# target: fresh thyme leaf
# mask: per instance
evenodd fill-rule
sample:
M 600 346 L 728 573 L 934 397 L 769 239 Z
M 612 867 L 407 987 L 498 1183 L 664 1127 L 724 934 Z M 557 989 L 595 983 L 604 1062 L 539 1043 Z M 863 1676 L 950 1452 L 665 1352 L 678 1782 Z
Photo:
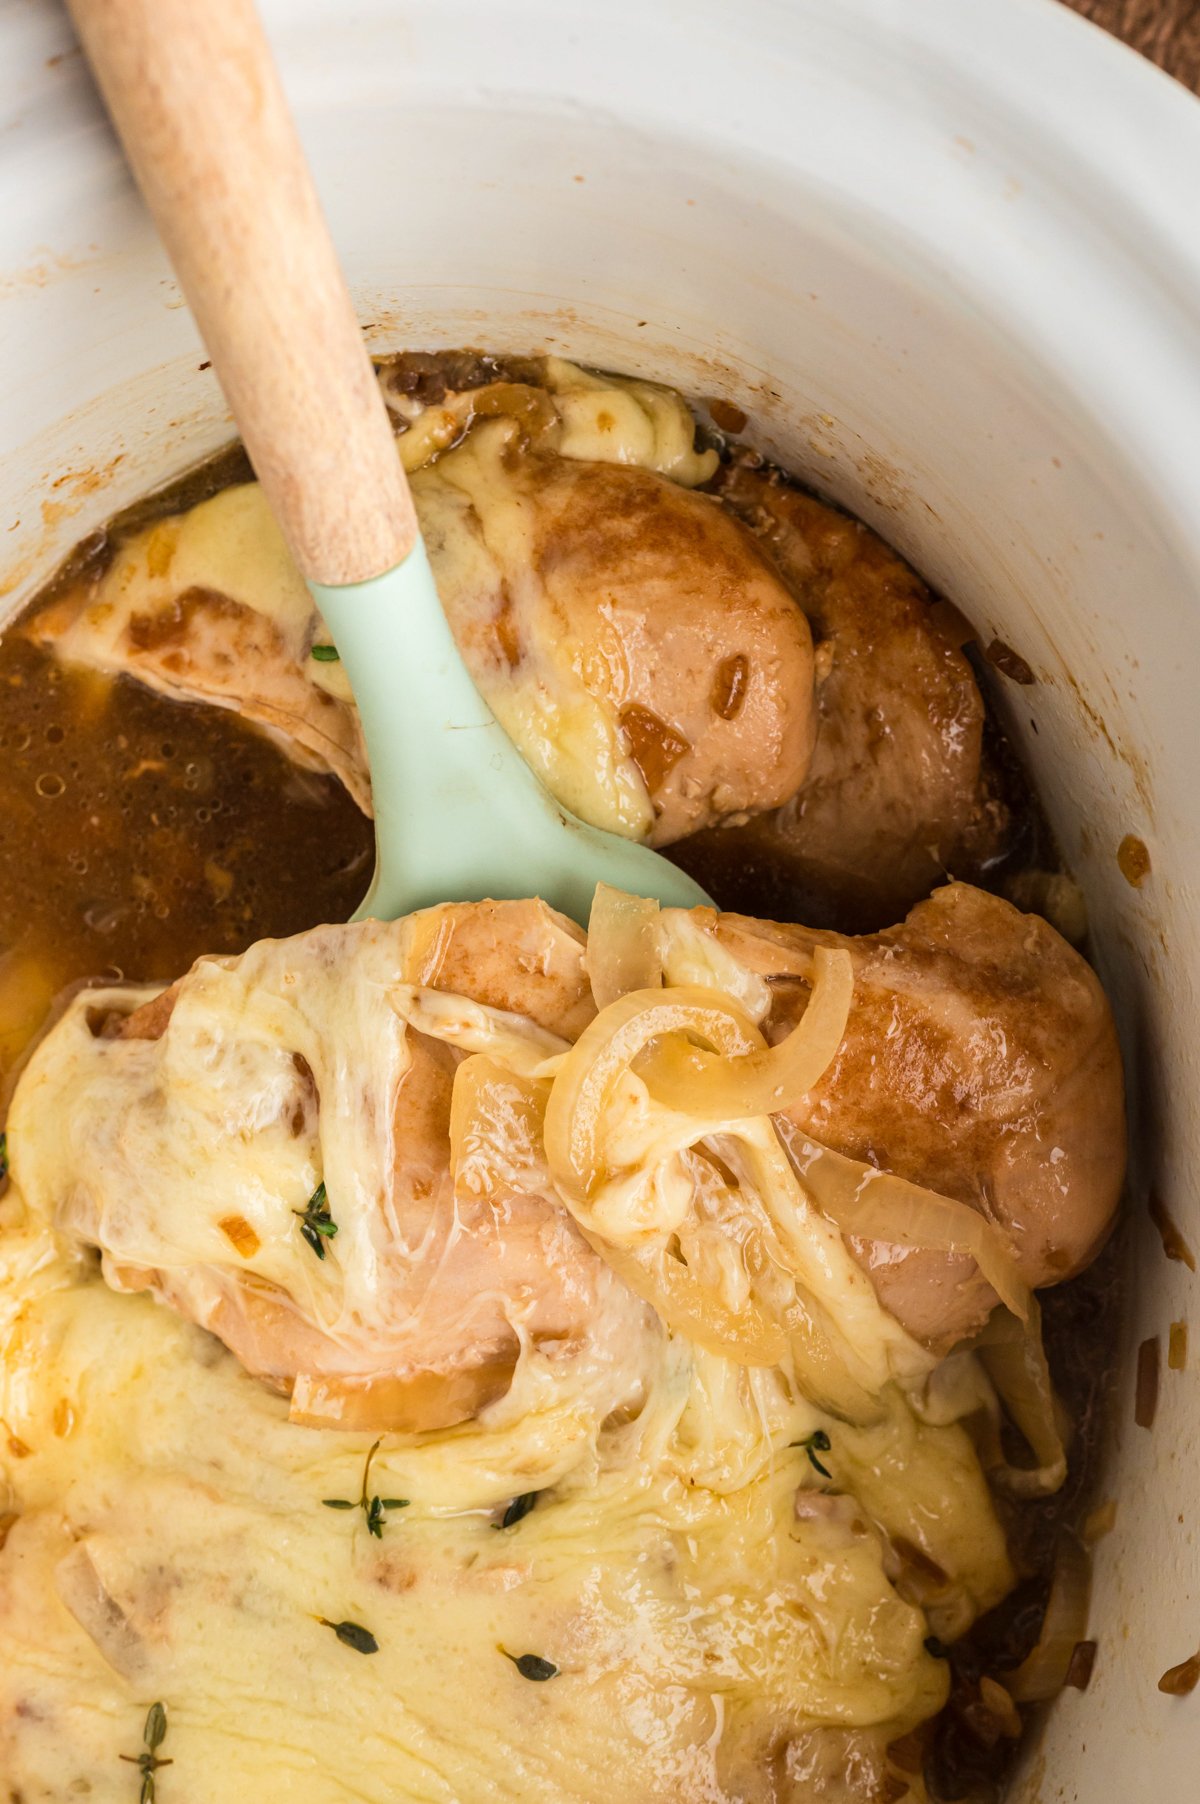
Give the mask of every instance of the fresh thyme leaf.
M 382 1539 L 385 1523 L 384 1512 L 408 1507 L 409 1499 L 393 1498 L 384 1499 L 377 1495 L 368 1495 L 369 1479 L 372 1461 L 381 1443 L 381 1437 L 373 1443 L 366 1456 L 359 1500 L 339 1499 L 322 1499 L 324 1507 L 342 1510 L 362 1509 L 368 1531 L 373 1537 Z
M 8 1155 L 7 1132 L 0 1132 L 0 1181 L 8 1175 Z
M 500 1522 L 497 1526 L 501 1529 L 507 1529 L 517 1524 L 534 1509 L 539 1493 L 535 1491 L 518 1495 L 507 1506 Z
M 324 1242 L 315 1228 L 307 1221 L 303 1221 L 301 1227 L 301 1233 L 306 1242 L 321 1261 L 325 1259 L 325 1247 Z
M 174 1764 L 170 1758 L 160 1758 L 156 1751 L 163 1741 L 167 1731 L 167 1716 L 165 1707 L 159 1700 L 151 1705 L 145 1720 L 143 1735 L 145 1749 L 139 1756 L 119 1755 L 120 1760 L 137 1766 L 141 1774 L 139 1804 L 156 1804 L 156 1770 Z
M 831 1448 L 831 1439 L 824 1429 L 818 1429 L 808 1436 L 790 1444 L 793 1447 L 804 1449 L 813 1468 L 826 1479 L 832 1479 L 832 1474 L 816 1455 L 820 1453 L 829 1452 Z
M 149 1752 L 154 1753 L 162 1743 L 167 1729 L 167 1718 L 165 1708 L 161 1701 L 156 1701 L 150 1707 L 144 1727 L 144 1740 Z
M 379 1645 L 374 1635 L 368 1630 L 360 1625 L 348 1620 L 335 1622 L 321 1616 L 318 1621 L 324 1626 L 331 1628 L 342 1643 L 362 1654 L 367 1655 L 377 1653 Z
M 543 1682 L 558 1676 L 560 1668 L 542 1656 L 530 1653 L 519 1656 L 514 1656 L 501 1647 L 499 1651 L 516 1667 L 521 1676 L 530 1681 Z
M 292 1213 L 300 1219 L 302 1236 L 319 1259 L 325 1260 L 325 1240 L 334 1238 L 338 1231 L 338 1225 L 332 1218 L 325 1184 L 323 1180 L 317 1187 L 303 1210 L 293 1209 Z
M 336 647 L 331 644 L 315 644 L 311 647 L 310 654 L 313 659 L 320 662 L 332 662 L 340 660 L 340 655 Z

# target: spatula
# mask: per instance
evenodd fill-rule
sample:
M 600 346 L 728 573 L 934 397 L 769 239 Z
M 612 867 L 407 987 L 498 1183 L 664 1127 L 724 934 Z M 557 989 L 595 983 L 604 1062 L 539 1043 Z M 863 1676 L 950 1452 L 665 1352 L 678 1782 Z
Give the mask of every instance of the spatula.
M 251 0 L 70 0 L 70 10 L 129 159 L 170 256 L 267 499 L 346 669 L 362 720 L 369 760 L 376 830 L 375 877 L 357 915 L 390 918 L 436 902 L 538 896 L 585 923 L 597 882 L 684 907 L 709 900 L 692 880 L 650 849 L 588 826 L 559 805 L 532 773 L 473 686 L 443 615 L 390 423 L 267 42 Z

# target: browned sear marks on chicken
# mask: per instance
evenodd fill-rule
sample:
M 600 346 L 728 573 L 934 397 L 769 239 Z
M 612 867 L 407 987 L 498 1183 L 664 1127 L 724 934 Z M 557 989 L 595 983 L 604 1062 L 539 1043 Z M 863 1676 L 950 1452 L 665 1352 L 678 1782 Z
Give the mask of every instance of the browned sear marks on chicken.
M 772 941 L 784 954 L 821 944 L 846 946 L 855 962 L 855 992 L 846 1035 L 826 1074 L 789 1117 L 816 1141 L 983 1211 L 1004 1232 L 1023 1278 L 1033 1287 L 1058 1283 L 1091 1262 L 1111 1228 L 1123 1180 L 1126 1144 L 1122 1066 L 1111 1010 L 1092 968 L 1047 924 L 978 889 L 954 883 L 916 906 L 901 926 L 861 938 L 720 916 L 716 928 L 744 957 L 757 939 L 757 967 L 772 974 Z M 911 1332 L 942 1350 L 981 1324 L 996 1300 L 967 1255 L 853 1243 L 883 1302 Z M 777 985 L 780 1032 L 787 1024 L 787 989 Z
M 858 931 L 889 925 L 947 875 L 978 880 L 1007 849 L 1013 827 L 998 775 L 984 752 L 984 702 L 958 632 L 913 571 L 872 532 L 768 472 L 735 458 L 713 481 L 717 494 L 752 528 L 775 562 L 809 622 L 818 647 L 817 730 L 811 768 L 796 793 L 775 810 L 695 836 L 672 854 L 726 906 L 793 915 Z
M 653 843 L 665 844 L 728 813 L 774 805 L 793 793 L 808 769 L 815 723 L 812 708 L 813 660 L 809 625 L 753 535 L 712 498 L 633 466 L 530 457 L 519 474 L 519 491 L 533 529 L 532 568 L 546 597 L 541 625 L 521 625 L 522 637 L 540 638 L 546 656 L 552 631 L 558 657 L 569 646 L 580 661 L 607 644 L 610 694 L 656 806 Z
M 246 616 L 251 611 L 229 597 L 213 590 L 193 586 L 183 591 L 173 599 L 169 605 L 151 614 L 136 613 L 130 617 L 128 632 L 131 644 L 141 651 L 159 651 L 170 645 L 182 646 L 193 630 L 199 617 L 205 615 L 225 621 L 235 621 Z

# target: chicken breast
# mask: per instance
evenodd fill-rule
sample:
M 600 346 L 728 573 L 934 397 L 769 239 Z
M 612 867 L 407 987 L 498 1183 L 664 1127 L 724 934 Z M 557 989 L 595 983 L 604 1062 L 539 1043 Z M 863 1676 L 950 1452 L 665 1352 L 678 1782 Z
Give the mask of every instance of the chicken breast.
M 443 604 L 475 680 L 505 728 L 549 788 L 584 819 L 662 845 L 733 814 L 772 807 L 790 795 L 808 769 L 814 733 L 812 643 L 807 621 L 746 528 L 714 502 L 644 469 L 551 456 L 513 456 L 517 427 L 510 421 L 489 421 L 413 482 Z
M 752 526 L 805 611 L 818 644 L 817 740 L 807 779 L 779 810 L 693 838 L 675 856 L 729 907 L 741 906 L 744 898 L 825 923 L 867 931 L 890 924 L 947 875 L 975 879 L 1002 855 L 1010 837 L 1010 818 L 997 773 L 984 752 L 984 704 L 969 662 L 916 574 L 870 530 L 767 473 L 737 461 L 721 470 L 715 487 L 727 505 Z
M 146 1289 L 221 1337 L 249 1370 L 290 1395 L 296 1419 L 374 1428 L 439 1426 L 472 1416 L 509 1390 L 521 1359 L 545 1359 L 604 1414 L 635 1402 L 659 1319 L 625 1287 L 638 1279 L 625 1250 L 551 1176 L 541 1122 L 558 1062 L 594 1016 L 580 933 L 539 902 L 434 908 L 400 923 L 323 928 L 228 959 L 203 958 L 179 984 L 133 1008 L 127 992 L 84 993 L 35 1056 L 18 1089 L 10 1125 L 22 1191 L 66 1232 L 103 1250 L 105 1275 L 119 1289 Z M 1121 1065 L 1110 1010 L 1092 970 L 1046 923 L 978 890 L 953 884 L 918 906 L 902 926 L 861 940 L 704 911 L 666 911 L 732 954 L 739 987 L 766 979 L 767 1034 L 778 1040 L 804 1011 L 814 947 L 846 947 L 853 963 L 852 1001 L 841 1043 L 817 1086 L 777 1119 L 780 1130 L 979 1210 L 998 1230 L 1030 1287 L 1069 1277 L 1097 1251 L 1117 1206 L 1125 1155 Z M 877 1311 L 938 1354 L 981 1326 L 997 1299 L 967 1253 L 926 1245 L 907 1227 L 896 1239 L 844 1232 L 852 1261 L 834 1232 L 844 1310 Z M 837 1264 L 823 1223 L 825 1288 Z
M 1043 920 L 969 885 L 952 883 L 916 906 L 901 926 L 862 939 L 723 916 L 716 919 L 715 933 L 776 983 L 774 1032 L 784 1032 L 802 998 L 803 985 L 786 977 L 790 955 L 827 944 L 847 947 L 854 962 L 854 998 L 843 1043 L 816 1089 L 788 1113 L 792 1123 L 819 1143 L 978 1209 L 1001 1230 L 1025 1282 L 1033 1289 L 1065 1280 L 1090 1263 L 1110 1230 L 1123 1185 L 1126 1152 L 1123 1070 L 1111 1008 L 1091 967 Z M 912 1334 L 942 1351 L 980 1326 L 997 1300 L 969 1257 L 856 1239 L 852 1244 L 886 1306 Z
M 660 845 L 736 814 L 775 807 L 796 791 L 808 768 L 814 735 L 812 641 L 806 618 L 752 535 L 716 501 L 693 490 L 714 471 L 716 454 L 695 452 L 693 418 L 680 396 L 654 385 L 597 377 L 550 358 L 538 372 L 544 386 L 499 380 L 415 410 L 399 439 L 441 598 L 471 674 L 522 754 L 561 802 L 592 824 Z M 108 564 L 69 583 L 28 628 L 69 662 L 131 676 L 166 693 L 231 707 L 283 739 L 300 762 L 337 775 L 362 808 L 371 810 L 365 749 L 347 678 L 257 486 L 240 484 L 120 539 Z
M 493 1147 L 467 1147 L 452 1170 L 451 1095 L 459 1051 L 410 1027 L 392 1003 L 405 982 L 435 994 L 468 984 L 479 1022 L 521 1001 L 514 1028 L 541 1058 L 562 1050 L 587 1014 L 581 935 L 541 902 L 439 908 L 400 923 L 317 929 L 289 941 L 263 942 L 238 959 L 203 959 L 171 990 L 133 1009 L 119 991 L 68 1012 L 14 1105 L 10 1126 L 27 1144 L 22 1184 L 50 1207 L 62 1230 L 103 1250 L 105 1275 L 116 1289 L 149 1291 L 222 1339 L 250 1372 L 291 1396 L 294 1419 L 348 1428 L 426 1430 L 469 1418 L 507 1392 L 523 1355 L 594 1398 L 600 1416 L 637 1400 L 642 1342 L 656 1324 L 585 1242 L 555 1197 L 519 1090 L 498 1090 Z M 64 1136 L 38 1134 L 30 1117 L 67 1122 Z

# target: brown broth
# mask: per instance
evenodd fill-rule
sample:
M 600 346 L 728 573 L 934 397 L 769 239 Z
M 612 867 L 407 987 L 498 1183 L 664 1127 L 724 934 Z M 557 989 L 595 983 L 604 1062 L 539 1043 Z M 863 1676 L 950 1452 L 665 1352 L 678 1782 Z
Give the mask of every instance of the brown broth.
M 62 990 L 84 979 L 166 981 L 183 972 L 201 952 L 237 953 L 259 938 L 288 935 L 323 921 L 347 919 L 367 886 L 373 849 L 371 827 L 333 778 L 297 770 L 280 748 L 228 710 L 169 700 L 133 682 L 65 668 L 16 629 L 0 642 L 0 1085 L 7 1088 L 25 1047 Z

